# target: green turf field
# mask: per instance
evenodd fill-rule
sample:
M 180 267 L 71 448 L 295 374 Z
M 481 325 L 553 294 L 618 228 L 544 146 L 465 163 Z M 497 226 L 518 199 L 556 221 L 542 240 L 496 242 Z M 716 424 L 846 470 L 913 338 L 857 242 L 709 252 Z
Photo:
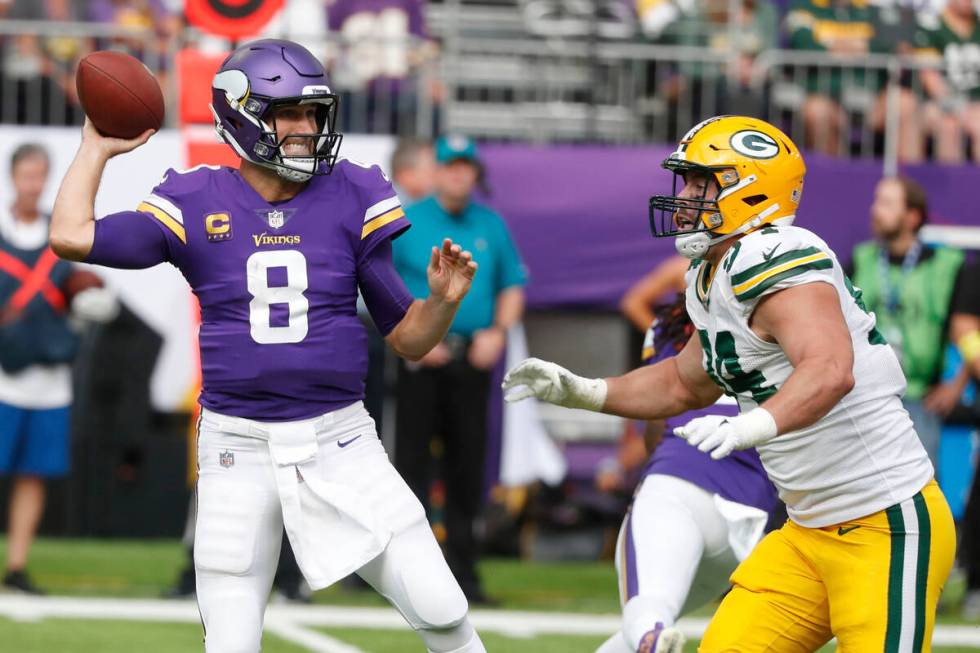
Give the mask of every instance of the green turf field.
M 200 627 L 184 624 L 52 619 L 33 624 L 16 623 L 0 618 L 0 650 L 24 653 L 130 653 L 135 649 L 143 653 L 172 653 L 202 650 Z M 482 638 L 490 653 L 592 653 L 605 638 L 597 637 L 551 635 L 517 639 L 488 632 Z M 358 647 L 370 653 L 404 653 L 424 650 L 417 637 L 409 632 L 377 631 L 346 629 L 323 629 L 324 632 L 341 641 Z M 263 643 L 263 653 L 306 653 L 308 649 L 266 634 Z M 935 653 L 976 653 L 977 648 L 950 647 L 933 647 Z M 684 653 L 695 653 L 697 643 L 689 641 Z M 823 651 L 833 651 L 833 646 L 827 646 Z
M 56 596 L 126 598 L 157 598 L 172 581 L 183 561 L 183 553 L 177 541 L 111 541 L 45 539 L 36 543 L 29 568 L 38 584 Z M 24 622 L 0 617 L 0 650 L 22 653 L 110 653 L 138 650 L 142 653 L 202 651 L 200 627 L 193 623 L 123 621 L 106 614 L 104 619 L 53 618 Z M 492 559 L 482 565 L 488 593 L 500 600 L 503 610 L 611 614 L 619 612 L 615 581 L 611 562 L 544 564 Z M 494 632 L 484 632 L 483 638 L 490 653 L 524 653 L 593 652 L 604 636 L 539 635 L 525 638 L 507 636 Z M 364 629 L 341 627 L 308 627 L 312 630 L 370 653 L 400 653 L 423 650 L 419 640 L 409 631 Z M 337 586 L 316 594 L 314 602 L 329 605 L 379 607 L 387 604 L 371 591 L 350 590 Z M 262 650 L 266 653 L 298 653 L 312 650 L 267 632 Z M 937 653 L 978 653 L 980 646 L 972 648 L 956 647 L 934 647 Z M 954 582 L 948 593 L 948 603 L 954 606 L 961 588 Z M 963 623 L 951 616 L 940 615 L 940 624 Z M 697 643 L 690 643 L 686 651 L 695 651 Z M 701 616 L 710 616 L 711 609 L 702 611 Z

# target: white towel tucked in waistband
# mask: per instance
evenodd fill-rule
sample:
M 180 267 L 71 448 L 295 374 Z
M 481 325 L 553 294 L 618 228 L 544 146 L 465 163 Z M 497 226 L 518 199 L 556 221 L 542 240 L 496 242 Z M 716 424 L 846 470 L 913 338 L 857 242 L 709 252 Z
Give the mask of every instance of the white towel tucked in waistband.
M 728 540 L 731 547 L 738 560 L 742 561 L 749 555 L 761 538 L 768 520 L 768 513 L 758 508 L 727 500 L 716 494 L 713 495 L 715 506 L 728 524 Z

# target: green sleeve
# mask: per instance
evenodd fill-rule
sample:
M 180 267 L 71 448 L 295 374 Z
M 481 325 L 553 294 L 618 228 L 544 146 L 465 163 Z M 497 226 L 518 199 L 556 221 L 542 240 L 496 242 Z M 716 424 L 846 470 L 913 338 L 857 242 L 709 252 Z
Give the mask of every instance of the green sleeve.
M 789 44 L 791 49 L 804 50 L 822 50 L 826 49 L 814 39 L 813 28 L 816 18 L 809 3 L 798 0 L 794 0 L 785 19 L 785 27 L 789 37 Z

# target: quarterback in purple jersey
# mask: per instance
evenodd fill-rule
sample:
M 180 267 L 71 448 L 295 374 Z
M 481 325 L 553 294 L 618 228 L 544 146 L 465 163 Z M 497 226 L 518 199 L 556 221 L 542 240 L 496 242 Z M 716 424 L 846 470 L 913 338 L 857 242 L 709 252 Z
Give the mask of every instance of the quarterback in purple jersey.
M 169 170 L 137 209 L 94 219 L 94 199 L 107 159 L 142 145 L 152 132 L 128 141 L 101 136 L 87 121 L 78 153 L 62 183 L 52 216 L 51 245 L 61 257 L 120 268 L 143 268 L 167 261 L 181 270 L 201 304 L 202 413 L 199 428 L 198 512 L 194 550 L 198 597 L 208 653 L 256 652 L 260 649 L 262 621 L 285 527 L 303 575 L 315 590 L 355 571 L 395 605 L 433 653 L 479 653 L 486 650 L 467 618 L 467 602 L 441 554 L 420 504 L 389 462 L 362 402 L 367 358 L 366 336 L 355 310 L 359 290 L 386 342 L 401 356 L 417 361 L 443 339 L 477 269 L 471 255 L 447 239 L 432 249 L 428 270 L 429 298 L 414 300 L 392 266 L 390 241 L 409 226 L 391 185 L 380 169 L 338 158 L 341 136 L 335 129 L 338 104 L 319 61 L 295 42 L 268 39 L 242 45 L 225 60 L 212 82 L 212 107 L 217 132 L 241 157 L 241 169 L 202 166 L 186 171 Z
M 728 587 L 728 577 L 762 536 L 769 514 L 777 502 L 775 488 L 768 479 L 755 449 L 734 452 L 729 456 L 717 461 L 672 433 L 674 428 L 704 414 L 738 415 L 736 402 L 725 403 L 724 398 L 708 409 L 691 411 L 669 419 L 650 421 L 645 438 L 648 450 L 652 451 L 619 534 L 616 556 L 623 621 L 621 629 L 600 646 L 596 653 L 680 653 L 685 639 L 674 626 L 678 618 L 721 596 Z M 659 306 L 644 343 L 644 362 L 650 365 L 677 355 L 694 330 L 684 308 L 683 294 L 675 303 Z

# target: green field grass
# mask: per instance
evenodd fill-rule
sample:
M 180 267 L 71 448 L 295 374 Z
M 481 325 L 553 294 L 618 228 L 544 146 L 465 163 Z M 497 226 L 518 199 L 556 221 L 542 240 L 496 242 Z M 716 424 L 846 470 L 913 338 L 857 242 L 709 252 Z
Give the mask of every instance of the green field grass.
M 115 621 L 52 619 L 37 623 L 19 623 L 0 618 L 0 650 L 22 653 L 131 653 L 134 649 L 144 653 L 179 653 L 202 650 L 200 627 L 188 624 L 151 623 Z M 490 653 L 592 653 L 605 638 L 595 637 L 550 635 L 527 638 L 516 638 L 487 633 L 481 636 Z M 423 650 L 420 640 L 410 632 L 330 628 L 321 631 L 341 641 L 358 647 L 370 653 L 405 653 Z M 266 634 L 263 639 L 263 653 L 306 653 L 307 649 Z M 957 647 L 933 647 L 935 653 L 975 653 L 980 649 Z M 688 642 L 684 653 L 696 653 L 697 642 Z M 821 653 L 834 651 L 829 644 Z
M 186 555 L 178 542 L 171 540 L 104 540 L 40 539 L 32 550 L 29 570 L 38 585 L 50 593 L 58 595 L 157 598 L 175 579 Z M 509 559 L 485 561 L 482 571 L 488 593 L 500 600 L 502 609 L 564 611 L 599 613 L 615 613 L 619 608 L 615 575 L 611 562 L 531 564 Z M 336 585 L 313 596 L 317 603 L 363 606 L 385 606 L 387 601 L 372 591 L 349 590 Z
M 481 636 L 489 653 L 592 653 L 606 639 L 602 637 L 577 637 L 556 635 L 524 639 L 510 638 L 490 633 Z M 334 629 L 325 629 L 324 632 L 343 641 L 357 646 L 371 653 L 402 653 L 408 651 L 421 650 L 417 641 L 411 633 L 372 633 L 365 631 Z M 932 647 L 936 653 L 975 653 L 980 649 L 955 647 Z M 696 653 L 698 643 L 690 640 L 684 648 L 685 653 Z M 828 653 L 834 651 L 834 645 L 826 645 L 819 653 Z
M 184 561 L 184 553 L 178 541 L 145 541 L 41 539 L 32 552 L 29 569 L 39 585 L 54 595 L 126 598 L 157 598 L 171 584 Z M 200 628 L 197 624 L 70 619 L 47 619 L 37 622 L 18 622 L 0 617 L 0 650 L 21 653 L 118 653 L 138 650 L 142 653 L 165 653 L 202 650 Z M 500 607 L 510 610 L 615 614 L 619 609 L 612 563 L 530 563 L 511 560 L 488 560 L 481 565 L 488 593 L 500 601 Z M 483 633 L 483 639 L 491 653 L 591 653 L 605 637 L 544 635 L 528 638 L 507 637 L 496 633 Z M 323 628 L 318 631 L 372 653 L 401 653 L 423 650 L 419 639 L 409 631 L 370 630 L 349 628 Z M 350 606 L 384 606 L 386 601 L 372 592 L 336 586 L 313 595 L 316 603 Z M 301 653 L 306 649 L 267 633 L 263 645 L 263 653 Z M 980 648 L 935 647 L 936 653 L 977 653 Z M 953 607 L 962 589 L 960 582 L 952 582 L 946 603 Z M 940 615 L 940 624 L 963 623 L 953 615 Z M 696 642 L 691 642 L 684 651 L 696 651 Z M 699 613 L 709 617 L 712 607 Z
M 75 619 L 48 619 L 35 623 L 20 623 L 0 618 L 0 650 L 21 653 L 131 653 L 136 650 L 142 653 L 171 653 L 195 651 L 203 651 L 201 626 L 191 624 Z M 308 653 L 307 649 L 281 640 L 266 633 L 263 639 L 263 653 Z

